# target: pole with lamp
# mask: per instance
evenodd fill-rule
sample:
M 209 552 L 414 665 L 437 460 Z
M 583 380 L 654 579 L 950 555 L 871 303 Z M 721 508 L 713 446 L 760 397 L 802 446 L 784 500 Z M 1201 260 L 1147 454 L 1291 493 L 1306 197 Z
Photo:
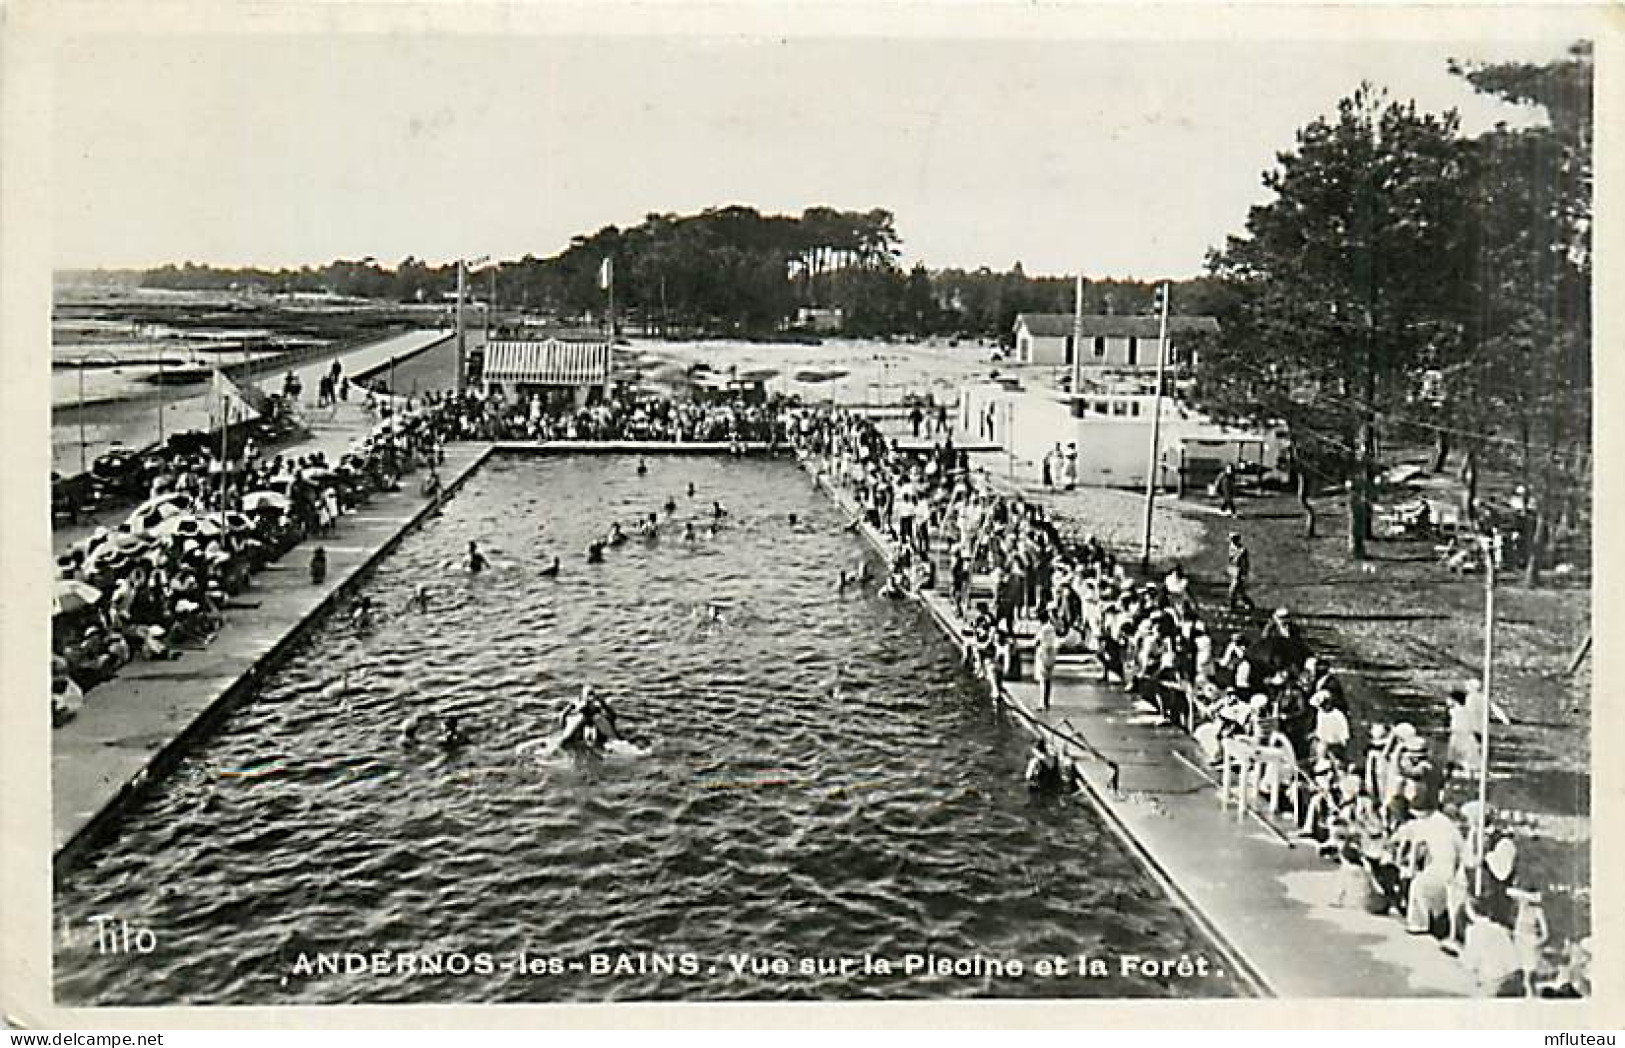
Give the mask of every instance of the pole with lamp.
M 1157 290 L 1157 303 L 1160 316 L 1153 408 L 1147 472 L 1144 529 L 1141 565 L 1143 571 L 1150 569 L 1155 498 L 1160 478 L 1160 424 L 1163 398 L 1170 300 L 1170 285 L 1165 282 Z
M 465 304 L 467 292 L 467 277 L 470 267 L 477 268 L 489 261 L 488 255 L 471 260 L 463 258 L 457 259 L 457 292 L 455 318 L 456 332 L 456 374 L 455 389 L 459 397 L 466 390 L 467 354 L 465 312 Z

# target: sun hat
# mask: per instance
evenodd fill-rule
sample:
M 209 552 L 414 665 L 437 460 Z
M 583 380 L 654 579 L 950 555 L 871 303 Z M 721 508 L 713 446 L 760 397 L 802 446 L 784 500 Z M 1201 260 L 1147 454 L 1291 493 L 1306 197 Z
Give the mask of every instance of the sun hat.
M 1389 735 L 1389 727 L 1384 723 L 1376 723 L 1370 726 L 1369 737 L 1371 744 L 1376 745 L 1380 744 L 1386 741 Z
M 1402 722 L 1393 727 L 1393 734 L 1397 739 L 1402 741 L 1417 737 L 1416 728 L 1408 722 Z
M 1510 875 L 1516 862 L 1517 854 L 1516 844 L 1511 837 L 1504 836 L 1499 839 L 1486 856 L 1486 866 L 1497 880 L 1506 880 Z
M 1418 735 L 1412 735 L 1404 739 L 1401 744 L 1401 748 L 1406 751 L 1415 753 L 1420 752 L 1425 752 L 1429 747 L 1428 741 L 1425 738 Z

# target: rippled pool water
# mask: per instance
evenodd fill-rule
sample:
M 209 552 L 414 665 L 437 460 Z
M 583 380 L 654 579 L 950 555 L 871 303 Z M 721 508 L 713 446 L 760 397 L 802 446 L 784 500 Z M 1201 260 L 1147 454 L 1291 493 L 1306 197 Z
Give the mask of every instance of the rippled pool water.
M 58 998 L 77 1004 L 168 1004 L 1218 994 L 1233 992 L 1226 980 L 1180 981 L 1121 975 L 1119 954 L 1174 958 L 1206 947 L 1083 805 L 1032 798 L 1020 780 L 1026 738 L 992 709 L 921 610 L 832 586 L 836 570 L 865 551 L 806 476 L 784 462 L 654 458 L 646 478 L 622 457 L 495 460 L 381 565 L 366 587 L 387 614 L 375 633 L 357 638 L 338 618 L 325 625 L 59 888 Z M 559 706 L 588 680 L 616 704 L 624 728 L 655 743 L 646 759 L 546 766 L 515 756 L 515 746 L 550 729 Z M 907 953 L 1026 962 L 1022 978 L 863 972 L 861 957 L 900 959 Z M 398 726 L 418 710 L 457 714 L 475 741 L 452 756 L 403 751 Z M 588 566 L 582 550 L 609 523 L 655 511 L 669 494 L 679 503 L 656 544 L 635 539 Z M 100 954 L 86 934 L 98 914 L 152 929 L 153 952 Z M 728 955 L 853 961 L 847 972 L 734 972 Z M 1032 961 L 1047 954 L 1109 958 L 1107 976 L 1035 977 Z M 474 578 L 447 568 L 473 537 L 490 549 L 496 569 Z M 669 972 L 634 958 L 618 972 L 593 974 L 593 956 L 680 954 Z M 403 610 L 416 583 L 432 586 L 430 614 Z M 426 955 L 441 973 L 406 970 L 401 954 Z M 731 513 L 714 538 L 707 531 L 713 498 Z M 538 574 L 556 553 L 564 562 L 557 580 Z M 695 521 L 698 541 L 681 541 L 683 521 Z

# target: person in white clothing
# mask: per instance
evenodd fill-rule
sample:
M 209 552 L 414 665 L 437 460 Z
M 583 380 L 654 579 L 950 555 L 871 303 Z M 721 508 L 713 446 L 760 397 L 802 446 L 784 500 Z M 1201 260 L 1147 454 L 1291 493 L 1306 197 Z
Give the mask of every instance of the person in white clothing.
M 1050 705 L 1053 677 L 1059 650 L 1059 639 L 1048 612 L 1040 610 L 1038 614 L 1039 627 L 1036 638 L 1034 672 L 1040 691 L 1041 702 L 1043 709 L 1048 710 Z

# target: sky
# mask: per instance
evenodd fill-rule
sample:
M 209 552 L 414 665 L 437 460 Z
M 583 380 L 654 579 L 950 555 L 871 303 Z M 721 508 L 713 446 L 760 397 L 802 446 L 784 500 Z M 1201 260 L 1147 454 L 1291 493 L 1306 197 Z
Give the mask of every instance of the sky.
M 1560 55 L 1566 41 L 1228 41 L 490 36 L 152 36 L 76 36 L 60 43 L 53 75 L 53 257 L 57 268 L 136 267 L 173 262 L 289 266 L 371 256 L 390 266 L 409 255 L 436 263 L 462 256 L 553 255 L 576 233 L 636 224 L 646 214 L 737 204 L 794 214 L 811 205 L 894 211 L 907 265 L 1007 268 L 1019 260 L 1028 273 L 1180 278 L 1200 272 L 1207 249 L 1243 227 L 1248 207 L 1267 198 L 1259 177 L 1299 129 L 1367 79 L 1428 110 L 1459 109 L 1467 132 L 1534 117 L 1480 96 L 1446 70 L 1447 58 L 1543 60 Z

